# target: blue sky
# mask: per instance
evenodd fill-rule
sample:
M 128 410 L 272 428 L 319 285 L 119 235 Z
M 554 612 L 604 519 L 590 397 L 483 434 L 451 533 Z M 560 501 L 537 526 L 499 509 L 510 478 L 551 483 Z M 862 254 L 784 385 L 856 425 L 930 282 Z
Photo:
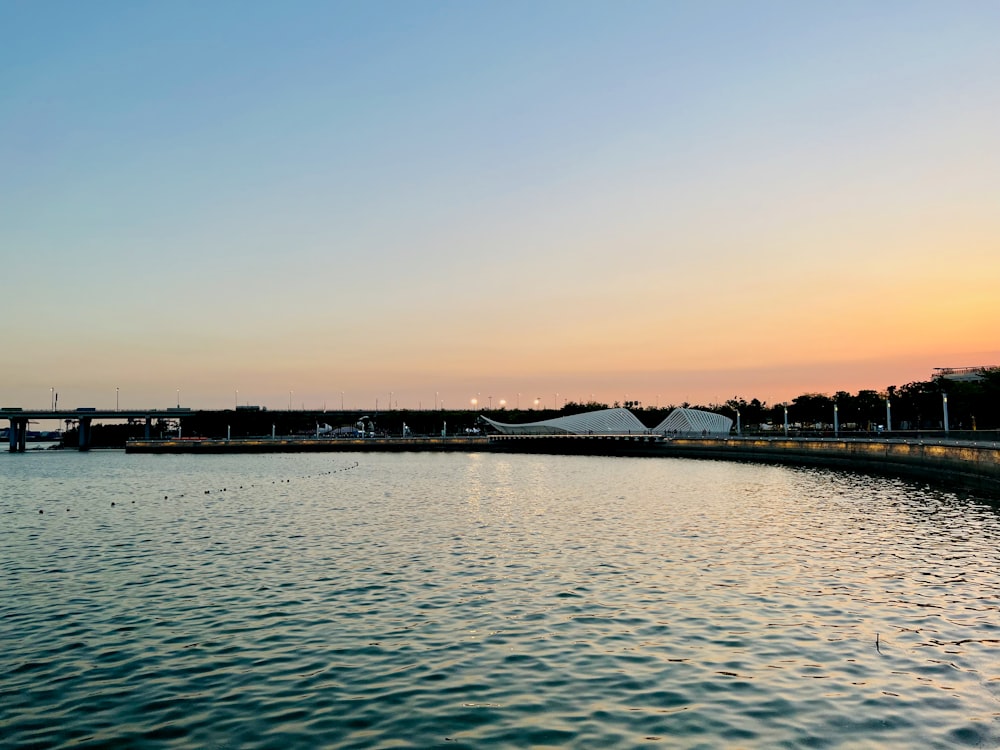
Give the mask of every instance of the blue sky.
M 1 337 L 26 365 L 0 377 L 4 402 L 45 405 L 51 385 L 79 404 L 107 398 L 118 386 L 140 405 L 158 405 L 181 387 L 197 406 L 227 405 L 237 387 L 252 401 L 286 403 L 291 389 L 310 407 L 347 391 L 364 407 L 379 393 L 405 394 L 400 406 L 426 405 L 437 391 L 457 405 L 475 393 L 549 392 L 614 400 L 626 392 L 668 402 L 746 395 L 778 400 L 809 391 L 878 387 L 927 377 L 932 366 L 999 362 L 1000 198 L 1000 5 L 995 3 L 459 2 L 125 3 L 0 2 L 0 245 L 8 308 L 26 312 L 0 322 Z

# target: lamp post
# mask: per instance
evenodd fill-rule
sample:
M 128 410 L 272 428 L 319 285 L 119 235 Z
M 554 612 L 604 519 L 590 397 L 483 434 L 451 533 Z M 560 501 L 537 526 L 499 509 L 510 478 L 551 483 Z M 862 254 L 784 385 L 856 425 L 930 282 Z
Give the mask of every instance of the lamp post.
M 179 392 L 179 388 L 177 389 L 176 390 L 176 403 L 178 409 L 180 406 Z
M 891 404 L 890 400 L 887 396 L 886 401 L 886 428 L 887 432 L 892 432 Z
M 741 427 L 741 415 L 738 406 L 735 410 L 737 419 L 737 436 L 742 436 Z
M 119 387 L 116 387 L 116 411 L 120 411 L 120 410 L 119 403 L 120 405 L 119 396 Z
M 389 393 L 388 409 L 390 412 L 393 408 L 393 393 L 391 390 Z
M 834 436 L 837 437 L 839 436 L 839 408 L 837 403 L 835 402 L 833 406 L 834 410 Z
M 945 435 L 947 436 L 949 432 L 948 398 L 947 393 L 942 392 L 943 416 L 943 424 Z
M 492 411 L 492 395 L 488 395 L 489 405 L 489 410 Z
M 789 432 L 788 411 L 788 405 L 783 403 L 784 413 L 784 437 L 788 437 Z

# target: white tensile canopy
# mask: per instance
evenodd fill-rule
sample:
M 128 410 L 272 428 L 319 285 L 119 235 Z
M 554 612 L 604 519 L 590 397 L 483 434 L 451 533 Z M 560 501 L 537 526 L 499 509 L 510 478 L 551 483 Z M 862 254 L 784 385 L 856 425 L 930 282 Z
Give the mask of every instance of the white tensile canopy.
M 651 429 L 642 424 L 632 412 L 624 408 L 613 408 L 522 424 L 502 423 L 480 415 L 482 420 L 502 434 L 513 435 L 591 434 L 600 435 L 677 434 L 688 435 L 728 435 L 733 421 L 723 415 L 687 408 L 676 408 L 656 427 Z

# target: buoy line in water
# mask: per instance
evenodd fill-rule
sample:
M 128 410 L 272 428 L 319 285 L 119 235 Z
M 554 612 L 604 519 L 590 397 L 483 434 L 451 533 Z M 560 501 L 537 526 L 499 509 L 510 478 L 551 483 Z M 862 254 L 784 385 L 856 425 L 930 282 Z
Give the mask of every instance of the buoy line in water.
M 336 469 L 297 476 L 292 478 L 285 478 L 272 480 L 269 485 L 253 483 L 246 485 L 241 485 L 233 488 L 234 491 L 251 489 L 278 484 L 290 484 L 293 479 L 300 480 L 313 479 L 324 476 L 328 476 L 358 468 L 360 464 L 355 460 L 352 464 Z M 163 495 L 163 500 L 186 498 L 187 493 L 172 494 L 168 493 Z M 214 491 L 214 496 L 230 491 L 228 487 L 223 487 Z M 203 495 L 213 496 L 213 490 L 207 489 L 203 491 Z M 44 508 L 38 508 L 38 514 L 42 516 L 45 512 Z M 118 503 L 111 500 L 110 507 L 117 507 Z M 136 504 L 136 500 L 132 499 L 129 504 Z M 72 512 L 71 508 L 67 507 L 65 512 Z

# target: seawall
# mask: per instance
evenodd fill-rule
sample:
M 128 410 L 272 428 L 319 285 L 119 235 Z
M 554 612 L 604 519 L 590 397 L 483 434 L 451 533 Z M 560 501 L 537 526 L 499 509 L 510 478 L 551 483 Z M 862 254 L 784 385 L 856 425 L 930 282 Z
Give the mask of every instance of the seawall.
M 819 466 L 923 479 L 1000 494 L 1000 450 L 995 443 L 977 443 L 958 441 L 778 438 L 664 438 L 652 435 L 614 436 L 531 436 L 375 438 L 361 439 L 199 439 L 130 441 L 125 450 L 129 453 L 187 453 L 202 454 L 300 452 L 475 452 L 479 451 L 584 455 L 675 457 Z
M 663 455 L 833 467 L 943 481 L 968 487 L 1000 492 L 1000 450 L 993 444 L 976 444 L 963 442 L 830 439 L 768 439 L 735 438 L 722 440 L 676 439 L 663 443 Z

